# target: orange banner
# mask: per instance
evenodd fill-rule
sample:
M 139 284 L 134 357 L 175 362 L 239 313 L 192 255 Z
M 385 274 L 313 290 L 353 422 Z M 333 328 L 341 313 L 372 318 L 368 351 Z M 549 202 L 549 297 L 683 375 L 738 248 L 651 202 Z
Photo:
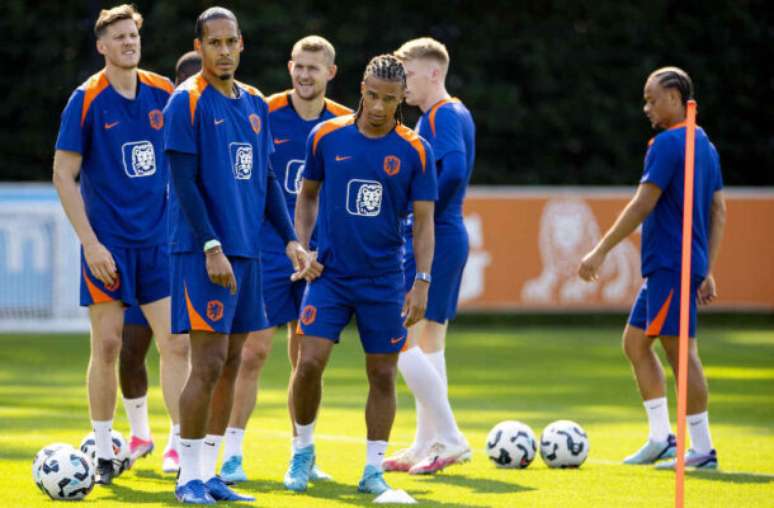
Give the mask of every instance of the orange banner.
M 470 254 L 464 274 L 460 297 L 460 311 L 537 311 L 626 310 L 630 308 L 642 282 L 640 274 L 639 230 L 610 252 L 596 282 L 587 283 L 580 280 L 576 273 L 580 259 L 612 224 L 633 193 L 634 189 L 593 189 L 557 187 L 536 189 L 471 187 L 465 202 L 465 222 L 470 238 Z M 715 273 L 720 298 L 707 309 L 721 310 L 774 311 L 774 190 L 725 190 L 728 209 L 725 233 Z

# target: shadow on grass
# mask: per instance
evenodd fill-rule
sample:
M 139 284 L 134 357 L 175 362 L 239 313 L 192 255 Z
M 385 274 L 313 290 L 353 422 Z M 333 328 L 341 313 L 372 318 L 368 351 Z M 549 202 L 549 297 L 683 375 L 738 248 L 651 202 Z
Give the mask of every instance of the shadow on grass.
M 734 472 L 718 470 L 719 471 L 691 471 L 687 472 L 687 477 L 703 480 L 743 484 L 765 484 L 774 482 L 774 475 L 760 474 L 745 472 Z
M 471 478 L 455 475 L 451 476 L 441 475 L 436 475 L 423 478 L 423 482 L 432 483 L 441 483 L 469 489 L 471 492 L 479 494 L 510 494 L 537 490 L 531 487 L 526 487 L 513 483 L 489 479 L 475 478 Z

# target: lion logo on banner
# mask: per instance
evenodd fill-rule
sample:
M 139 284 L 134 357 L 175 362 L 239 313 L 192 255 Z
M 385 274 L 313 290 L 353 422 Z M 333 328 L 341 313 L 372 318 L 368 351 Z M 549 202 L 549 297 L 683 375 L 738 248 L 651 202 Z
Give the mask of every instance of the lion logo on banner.
M 602 300 L 609 303 L 615 303 L 627 300 L 639 288 L 639 255 L 632 242 L 626 239 L 610 252 L 600 272 L 600 279 L 590 284 L 577 277 L 577 268 L 583 255 L 594 247 L 600 238 L 600 229 L 592 210 L 586 202 L 578 198 L 550 199 L 543 208 L 540 225 L 539 248 L 543 268 L 539 276 L 527 281 L 522 288 L 521 294 L 524 301 L 534 303 L 580 303 L 597 294 L 601 287 Z

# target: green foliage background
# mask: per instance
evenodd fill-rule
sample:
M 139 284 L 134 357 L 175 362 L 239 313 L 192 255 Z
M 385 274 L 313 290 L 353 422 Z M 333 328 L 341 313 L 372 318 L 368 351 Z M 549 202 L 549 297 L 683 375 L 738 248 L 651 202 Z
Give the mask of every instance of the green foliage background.
M 475 115 L 478 128 L 478 163 L 472 181 L 479 184 L 635 184 L 639 178 L 645 146 L 652 133 L 641 111 L 643 80 L 654 68 L 668 64 L 684 67 L 694 79 L 700 113 L 699 120 L 720 151 L 727 185 L 774 185 L 774 109 L 771 104 L 774 81 L 771 49 L 774 45 L 774 16 L 766 1 L 554 1 L 394 1 L 386 2 L 296 0 L 292 2 L 223 2 L 238 15 L 247 44 L 238 77 L 270 94 L 289 86 L 285 63 L 294 40 L 311 33 L 323 34 L 337 46 L 340 73 L 329 89 L 329 96 L 354 107 L 361 73 L 370 56 L 396 49 L 405 39 L 428 34 L 446 43 L 453 58 L 448 84 L 449 92 L 462 98 Z M 99 9 L 115 2 L 62 0 L 36 4 L 19 0 L 5 0 L 0 7 L 0 27 L 6 36 L 0 54 L 5 65 L 0 77 L 0 180 L 48 180 L 60 113 L 71 91 L 103 65 L 94 48 L 92 27 Z M 143 67 L 171 76 L 176 58 L 191 48 L 194 18 L 212 2 L 136 1 L 146 20 L 143 30 Z M 417 111 L 406 112 L 409 123 L 417 117 Z

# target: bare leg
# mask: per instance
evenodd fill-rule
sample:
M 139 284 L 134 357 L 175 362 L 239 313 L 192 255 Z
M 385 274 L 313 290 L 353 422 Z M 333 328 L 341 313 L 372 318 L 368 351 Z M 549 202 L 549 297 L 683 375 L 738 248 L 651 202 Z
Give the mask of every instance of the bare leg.
M 116 364 L 118 360 L 121 348 L 124 309 L 120 301 L 112 301 L 89 306 L 89 314 L 91 325 L 91 352 L 87 375 L 87 379 L 91 419 L 95 421 L 112 421 L 116 402 L 117 387 Z
M 650 400 L 666 396 L 666 383 L 663 368 L 657 356 L 652 348 L 654 338 L 646 336 L 644 330 L 627 324 L 624 331 L 623 340 L 623 350 L 632 367 L 639 391 L 643 400 Z
M 260 373 L 272 348 L 272 338 L 275 328 L 273 327 L 248 334 L 241 351 L 241 358 L 234 388 L 233 405 L 228 423 L 228 427 L 244 429 L 256 404 Z
M 119 377 L 122 394 L 126 399 L 133 399 L 146 396 L 148 388 L 148 378 L 145 360 L 153 335 L 151 328 L 147 326 L 132 324 L 125 324 L 123 328 L 119 365 Z
M 369 393 L 366 408 L 366 420 L 368 432 L 368 441 L 388 441 L 396 411 L 396 399 L 395 378 L 397 369 L 398 353 L 391 354 L 366 354 L 366 367 L 369 383 Z
M 335 342 L 323 338 L 311 336 L 303 336 L 299 342 L 299 350 L 298 363 L 293 380 L 292 394 L 297 424 L 306 425 L 313 423 L 316 418 L 321 398 L 321 384 L 322 376 Z

